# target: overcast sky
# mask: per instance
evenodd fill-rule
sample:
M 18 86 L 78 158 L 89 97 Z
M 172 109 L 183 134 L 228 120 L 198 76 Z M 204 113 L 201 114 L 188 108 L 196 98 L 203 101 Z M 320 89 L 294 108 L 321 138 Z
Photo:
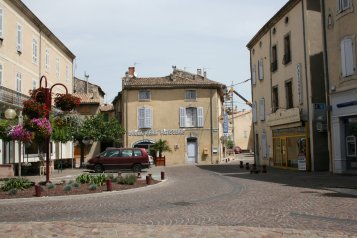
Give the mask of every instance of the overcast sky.
M 197 68 L 204 68 L 207 72 L 208 78 L 227 85 L 236 84 L 250 78 L 249 55 L 246 45 L 259 29 L 285 4 L 288 0 L 251 0 L 247 1 L 239 0 L 56 0 L 22 0 L 37 16 L 76 56 L 76 66 L 75 75 L 84 80 L 84 72 L 90 75 L 89 81 L 100 86 L 106 94 L 106 101 L 110 104 L 121 88 L 121 79 L 129 66 L 135 66 L 138 77 L 168 76 L 172 71 L 172 65 L 190 72 L 196 72 Z M 237 91 L 250 100 L 250 82 L 234 86 Z M 244 103 L 236 97 L 235 101 L 239 109 L 246 108 Z

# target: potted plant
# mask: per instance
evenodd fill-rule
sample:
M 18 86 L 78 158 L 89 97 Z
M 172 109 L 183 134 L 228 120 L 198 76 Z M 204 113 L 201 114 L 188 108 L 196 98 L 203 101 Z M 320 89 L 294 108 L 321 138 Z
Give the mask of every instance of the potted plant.
M 9 136 L 10 136 L 12 140 L 16 140 L 24 142 L 28 142 L 32 140 L 33 136 L 31 132 L 26 129 L 23 125 L 14 125 L 16 126 L 12 126 L 9 132 Z
M 28 129 L 30 131 L 34 133 L 34 138 L 37 142 L 41 143 L 42 142 L 48 137 L 52 134 L 52 127 L 50 121 L 46 118 L 34 118 L 33 120 L 32 118 L 26 126 Z
M 77 97 L 72 95 L 73 94 L 57 94 L 55 99 L 54 100 L 55 106 L 63 111 L 69 111 L 73 110 L 76 106 L 78 106 L 80 102 L 80 98 Z
M 166 152 L 171 152 L 171 149 L 168 144 L 167 140 L 165 140 L 160 139 L 155 143 L 150 147 L 160 154 L 155 159 L 155 165 L 158 166 L 165 166 L 166 164 L 165 160 L 165 156 L 162 156 L 162 153 L 168 151 Z

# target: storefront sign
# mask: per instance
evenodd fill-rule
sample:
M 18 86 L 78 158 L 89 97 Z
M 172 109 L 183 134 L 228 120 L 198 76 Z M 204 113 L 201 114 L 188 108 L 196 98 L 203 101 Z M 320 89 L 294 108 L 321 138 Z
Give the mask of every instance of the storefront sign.
M 223 133 L 228 133 L 228 122 L 229 124 L 228 119 L 228 115 L 226 112 L 224 115 L 223 131 Z
M 185 131 L 184 129 L 164 129 L 160 130 L 145 130 L 147 131 L 135 130 L 129 131 L 128 134 L 130 136 L 147 136 L 164 135 L 183 135 Z
M 306 171 L 306 159 L 305 155 L 298 155 L 298 170 Z
M 278 110 L 278 111 L 267 116 L 267 120 L 270 126 L 274 126 L 279 125 L 297 122 L 301 121 L 300 120 L 300 112 L 299 108 L 290 108 L 292 109 L 282 110 Z
M 301 106 L 303 103 L 303 90 L 302 73 L 302 65 L 300 62 L 299 65 L 298 63 L 296 67 L 297 79 L 297 87 L 299 103 Z

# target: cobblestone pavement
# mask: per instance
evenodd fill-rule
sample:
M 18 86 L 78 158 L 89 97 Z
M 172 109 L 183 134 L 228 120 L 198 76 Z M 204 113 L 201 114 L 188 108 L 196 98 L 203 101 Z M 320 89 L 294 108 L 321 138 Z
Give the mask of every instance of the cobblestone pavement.
M 357 197 L 348 193 L 338 193 L 332 188 L 347 188 L 355 191 L 357 176 L 334 176 L 327 173 L 309 173 L 269 169 L 267 174 L 251 174 L 237 165 L 238 160 L 223 165 L 201 166 L 177 166 L 164 168 L 168 179 L 161 183 L 144 188 L 115 192 L 76 196 L 2 200 L 0 204 L 0 234 L 6 234 L 6 237 L 37 237 L 49 236 L 66 237 L 72 236 L 83 237 L 276 237 L 356 237 L 357 225 Z

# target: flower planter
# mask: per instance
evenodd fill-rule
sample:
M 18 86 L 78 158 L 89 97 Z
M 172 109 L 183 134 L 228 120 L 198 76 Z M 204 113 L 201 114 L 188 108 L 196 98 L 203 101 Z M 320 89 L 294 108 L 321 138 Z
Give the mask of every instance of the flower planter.
M 55 106 L 63 111 L 70 111 L 74 109 L 75 107 L 79 105 L 80 101 L 81 100 L 77 97 L 70 94 L 57 94 L 55 99 L 54 100 Z
M 165 166 L 166 165 L 165 160 L 165 156 L 163 157 L 157 157 L 155 160 L 155 165 L 158 166 Z

